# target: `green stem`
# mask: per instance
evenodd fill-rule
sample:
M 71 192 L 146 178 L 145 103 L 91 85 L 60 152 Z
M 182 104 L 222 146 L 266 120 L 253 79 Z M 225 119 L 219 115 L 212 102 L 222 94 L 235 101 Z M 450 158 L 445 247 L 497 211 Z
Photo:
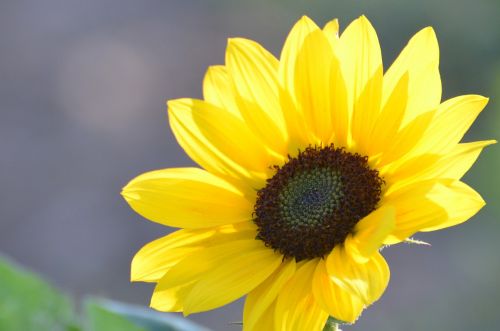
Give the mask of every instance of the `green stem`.
M 329 317 L 324 327 L 323 331 L 341 331 L 338 323 L 335 322 L 335 319 Z

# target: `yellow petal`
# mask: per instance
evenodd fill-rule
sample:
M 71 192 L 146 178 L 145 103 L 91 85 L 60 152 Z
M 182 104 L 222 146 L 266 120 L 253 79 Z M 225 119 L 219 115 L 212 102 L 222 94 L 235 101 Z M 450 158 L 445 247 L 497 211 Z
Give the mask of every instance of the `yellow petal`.
M 168 291 L 178 287 L 193 283 L 192 288 L 179 299 L 183 305 L 183 311 L 186 315 L 197 312 L 213 309 L 235 300 L 252 290 L 269 276 L 281 263 L 282 256 L 273 252 L 273 250 L 268 248 L 260 241 L 254 239 L 255 233 L 244 240 L 240 240 L 229 242 L 199 250 L 188 256 L 170 269 L 166 273 L 159 283 L 164 291 Z
M 404 118 L 401 125 L 405 125 L 424 112 L 435 108 L 440 104 L 442 91 L 441 82 L 439 71 L 438 62 L 429 64 L 427 67 L 421 69 L 418 73 L 410 77 L 408 89 L 408 96 L 407 105 Z
M 312 285 L 312 290 L 315 298 L 319 305 L 331 316 L 338 320 L 350 323 L 354 323 L 360 315 L 364 308 L 364 305 L 358 297 L 353 295 L 340 287 L 336 283 L 332 282 L 326 268 L 325 262 L 322 258 L 318 264 L 314 274 Z
M 430 111 L 419 115 L 396 134 L 385 149 L 378 164 L 378 168 L 395 161 L 401 162 L 402 157 L 411 158 L 410 152 L 413 151 L 420 141 L 429 131 L 430 126 L 437 111 Z
M 255 240 L 237 241 L 224 246 L 231 254 L 216 255 L 216 250 L 208 252 L 210 248 L 187 258 L 187 262 L 182 261 L 177 265 L 186 272 L 191 272 L 185 268 L 192 269 L 192 263 L 201 263 L 210 266 L 201 273 L 194 276 L 198 279 L 190 292 L 186 296 L 184 302 L 184 315 L 210 310 L 227 304 L 250 292 L 272 274 L 281 263 L 283 256 L 266 247 L 261 240 Z M 164 277 L 174 277 L 172 272 L 177 266 L 167 273 Z
M 284 285 L 293 275 L 295 273 L 296 265 L 294 258 L 284 262 L 283 262 L 279 268 L 268 278 L 261 284 L 247 295 L 244 308 L 243 317 L 243 330 L 259 330 L 256 326 L 262 318 L 262 316 L 266 314 Z
M 243 192 L 223 179 L 204 170 L 197 168 L 172 168 L 145 173 L 135 178 L 123 189 L 122 194 L 133 209 L 146 218 L 159 223 L 173 227 L 194 228 L 203 228 L 251 220 L 253 208 L 253 198 L 245 197 Z
M 419 155 L 401 164 L 392 164 L 384 169 L 381 169 L 381 173 L 385 180 L 389 190 L 394 190 L 400 187 L 416 182 L 434 178 L 445 178 L 459 180 L 472 166 L 479 156 L 483 148 L 497 142 L 494 140 L 487 140 L 468 143 L 458 144 L 448 153 L 440 154 L 427 154 Z
M 384 258 L 377 252 L 372 255 L 367 263 L 357 263 L 346 251 L 344 247 L 337 245 L 329 255 L 326 261 L 326 267 L 332 281 L 342 288 L 358 298 L 366 305 L 368 305 L 378 300 L 385 290 L 389 281 L 390 273 L 389 268 Z
M 312 20 L 304 16 L 295 26 L 292 30 L 283 49 L 280 64 L 280 75 L 281 81 L 287 93 L 282 93 L 282 100 L 283 108 L 287 109 L 286 115 L 290 135 L 289 154 L 294 155 L 297 149 L 309 144 L 326 144 L 333 143 L 339 146 L 346 146 L 347 142 L 349 114 L 346 86 L 340 68 L 340 62 L 337 58 L 339 54 L 333 56 L 338 49 L 337 45 L 339 41 L 338 32 L 338 21 L 334 20 L 328 23 L 322 32 Z
M 169 113 L 172 130 L 179 143 L 190 157 L 196 162 L 209 171 L 239 177 L 248 178 L 254 182 L 263 184 L 270 171 L 269 166 L 280 163 L 283 159 L 277 159 L 275 155 L 270 153 L 262 143 L 250 130 L 247 125 L 229 112 L 199 100 L 189 99 L 179 99 L 168 102 Z
M 472 166 L 475 162 L 483 149 L 487 146 L 497 143 L 497 140 L 489 140 L 485 141 L 481 141 L 458 144 L 438 162 L 428 169 L 428 173 L 432 173 L 433 177 L 451 178 L 457 180 L 461 179 L 464 175 Z M 421 176 L 422 180 L 427 177 Z
M 161 281 L 160 281 L 155 288 L 151 299 L 150 306 L 151 307 L 157 310 L 167 312 L 181 312 L 183 308 L 183 302 L 184 298 L 189 292 L 192 288 L 194 284 L 193 282 L 175 287 L 165 287 Z
M 176 231 L 166 236 L 162 237 L 147 244 L 138 251 L 134 257 L 131 264 L 131 281 L 158 282 L 168 270 L 189 255 L 200 249 L 230 241 L 234 241 L 251 237 L 255 234 L 256 228 L 254 222 L 245 222 L 232 225 L 227 225 L 209 229 L 185 229 Z
M 429 193 L 428 198 L 446 211 L 447 217 L 439 222 L 439 223 L 432 226 L 423 228 L 421 231 L 426 232 L 433 231 L 457 225 L 466 221 L 476 214 L 485 204 L 485 202 L 477 192 L 461 181 L 455 181 L 453 183 L 439 187 L 439 189 Z
M 329 143 L 334 143 L 335 146 L 342 147 L 346 147 L 349 145 L 350 133 L 350 118 L 349 103 L 347 89 L 344 79 L 342 75 L 341 65 L 337 55 L 335 55 L 332 60 L 330 68 L 330 86 L 331 116 L 332 134 L 330 137 Z
M 350 121 L 349 98 L 345 81 L 342 72 L 341 60 L 342 56 L 342 47 L 338 45 L 340 44 L 339 31 L 339 23 L 337 18 L 328 22 L 323 29 L 324 34 L 329 42 L 333 52 L 333 56 L 330 65 L 330 79 L 329 83 L 330 89 L 330 100 L 331 134 L 327 144 L 333 143 L 336 147 L 347 147 L 350 133 Z
M 274 321 L 275 313 L 276 299 L 267 310 L 261 315 L 259 319 L 253 326 L 253 328 L 248 326 L 243 323 L 243 331 L 275 331 L 273 330 L 279 331 L 283 331 L 281 330 L 276 330 L 274 327 L 275 323 Z
M 204 241 L 212 235 L 213 232 L 201 230 L 180 230 L 171 234 L 153 241 L 142 247 L 132 260 L 131 269 L 131 281 L 149 281 L 156 282 L 174 265 L 191 253 L 203 247 Z
M 382 205 L 382 206 L 365 217 L 355 225 L 354 235 L 349 235 L 345 242 L 346 251 L 359 263 L 367 263 L 372 255 L 379 250 L 387 236 L 392 232 L 395 226 L 395 207 L 388 205 Z
M 284 110 L 284 116 L 289 137 L 289 147 L 288 151 L 293 156 L 296 152 L 297 148 L 302 148 L 310 143 L 311 139 L 305 123 L 305 117 L 301 110 L 297 105 L 295 85 L 296 78 L 295 78 L 298 55 L 306 38 L 311 32 L 319 30 L 318 26 L 308 17 L 304 16 L 294 25 L 288 36 L 281 53 L 278 71 L 278 76 L 281 87 L 280 96 L 281 103 Z
M 226 67 L 219 65 L 215 66 L 210 66 L 207 71 L 203 83 L 203 93 L 205 101 L 206 101 L 218 107 L 226 110 L 238 118 L 242 119 L 242 116 L 237 105 L 234 97 L 230 79 Z
M 330 99 L 330 68 L 333 58 L 333 52 L 328 40 L 322 30 L 317 29 L 308 34 L 304 40 L 302 46 L 297 55 L 294 78 L 295 78 L 295 88 L 298 105 L 305 117 L 309 128 L 322 143 L 327 143 L 332 134 L 331 102 Z
M 229 40 L 226 52 L 226 65 L 236 92 L 236 99 L 242 115 L 252 131 L 257 133 L 267 144 L 277 152 L 286 155 L 286 128 L 280 103 L 277 77 L 278 61 L 275 57 L 256 42 L 241 38 L 233 38 Z
M 278 75 L 282 86 L 293 96 L 296 95 L 295 86 L 295 79 L 297 60 L 298 55 L 303 45 L 304 41 L 309 34 L 314 31 L 318 31 L 319 27 L 309 18 L 307 16 L 303 16 L 293 27 L 288 36 L 283 47 L 280 58 Z
M 423 228 L 434 224 L 445 218 L 446 214 L 444 210 L 427 198 L 427 195 L 434 190 L 436 186 L 442 185 L 440 182 L 430 181 L 419 182 L 402 188 L 383 197 L 382 204 L 388 204 L 393 205 L 396 209 L 396 224 L 393 233 L 391 234 L 392 238 L 388 238 L 384 243 L 390 244 L 403 241 Z
M 372 156 L 384 151 L 390 146 L 394 138 L 400 130 L 401 125 L 405 112 L 408 99 L 408 74 L 406 73 L 401 78 L 390 94 L 388 98 L 384 103 L 381 111 L 378 117 L 368 140 L 366 150 L 368 155 Z
M 324 26 L 323 31 L 325 35 L 328 39 L 332 46 L 336 46 L 337 43 L 339 38 L 339 24 L 338 19 L 334 19 L 330 21 Z
M 303 263 L 293 276 L 283 288 L 277 299 L 275 311 L 275 330 L 300 331 L 306 330 L 315 331 L 322 331 L 329 315 L 319 306 L 312 293 L 312 281 L 315 269 L 319 259 L 314 259 Z
M 322 331 L 327 321 L 328 317 L 328 313 L 322 309 L 316 301 L 313 295 L 311 293 L 306 299 L 304 303 L 302 308 L 303 312 L 297 316 L 299 318 L 294 321 L 295 322 L 291 329 L 292 330 L 300 331 L 305 330 Z
M 383 88 L 382 105 L 386 105 L 396 87 L 404 76 L 408 75 L 408 99 L 406 103 L 404 120 L 402 124 L 406 125 L 416 117 L 422 113 L 436 108 L 439 104 L 441 97 L 441 84 L 439 70 L 439 48 L 435 33 L 431 27 L 426 27 L 413 36 L 401 53 L 384 75 L 383 84 Z
M 406 186 L 384 197 L 382 203 L 392 204 L 396 209 L 396 225 L 391 237 L 386 242 L 387 244 L 403 241 L 418 231 L 431 231 L 455 225 L 464 222 L 475 214 L 484 205 L 484 201 L 477 193 L 464 183 L 452 180 L 429 180 Z
M 341 61 L 344 77 L 349 95 L 352 102 L 352 138 L 359 151 L 364 152 L 368 141 L 368 135 L 372 130 L 380 110 L 380 106 L 383 72 L 381 51 L 377 35 L 371 24 L 366 17 L 362 16 L 350 24 L 339 38 L 342 45 Z
M 427 133 L 422 138 L 416 151 L 412 152 L 415 154 L 420 153 L 440 153 L 450 151 L 462 138 L 479 114 L 484 108 L 488 102 L 487 98 L 477 95 L 464 95 L 447 100 L 438 107 L 436 115 L 431 124 Z

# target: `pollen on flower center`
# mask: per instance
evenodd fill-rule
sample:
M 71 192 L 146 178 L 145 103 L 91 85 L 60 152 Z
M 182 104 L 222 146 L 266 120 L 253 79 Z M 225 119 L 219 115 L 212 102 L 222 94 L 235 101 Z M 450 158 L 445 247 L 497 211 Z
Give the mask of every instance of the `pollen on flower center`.
M 292 157 L 281 167 L 275 166 L 276 174 L 267 181 L 267 185 L 258 192 L 254 212 L 254 221 L 258 226 L 257 239 L 264 241 L 266 245 L 282 253 L 287 257 L 294 257 L 298 261 L 323 256 L 329 253 L 335 245 L 343 243 L 348 234 L 352 232 L 356 223 L 375 209 L 380 198 L 383 181 L 377 170 L 371 169 L 368 164 L 367 158 L 330 145 L 326 147 L 309 147 L 299 153 L 297 157 Z

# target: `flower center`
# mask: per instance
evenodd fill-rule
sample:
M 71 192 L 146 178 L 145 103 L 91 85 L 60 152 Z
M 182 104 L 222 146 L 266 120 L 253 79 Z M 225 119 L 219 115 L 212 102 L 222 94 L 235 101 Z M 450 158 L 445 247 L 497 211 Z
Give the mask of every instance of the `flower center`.
M 297 157 L 290 157 L 282 167 L 274 166 L 276 172 L 274 176 L 267 180 L 267 185 L 257 192 L 257 199 L 254 209 L 254 221 L 258 227 L 257 239 L 264 241 L 266 245 L 283 254 L 286 258 L 293 257 L 298 261 L 323 256 L 329 253 L 335 245 L 343 243 L 348 235 L 353 232 L 355 224 L 375 209 L 380 198 L 383 181 L 377 170 L 371 169 L 368 164 L 367 157 L 347 152 L 342 148 L 335 148 L 331 145 L 326 147 L 309 147 L 299 153 Z

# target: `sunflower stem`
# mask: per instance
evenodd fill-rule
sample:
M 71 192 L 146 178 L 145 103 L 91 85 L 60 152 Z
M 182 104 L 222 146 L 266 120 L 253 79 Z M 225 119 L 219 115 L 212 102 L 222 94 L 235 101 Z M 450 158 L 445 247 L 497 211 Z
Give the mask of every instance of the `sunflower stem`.
M 335 322 L 336 320 L 330 317 L 329 317 L 324 327 L 323 331 L 341 331 L 340 328 L 339 324 Z

